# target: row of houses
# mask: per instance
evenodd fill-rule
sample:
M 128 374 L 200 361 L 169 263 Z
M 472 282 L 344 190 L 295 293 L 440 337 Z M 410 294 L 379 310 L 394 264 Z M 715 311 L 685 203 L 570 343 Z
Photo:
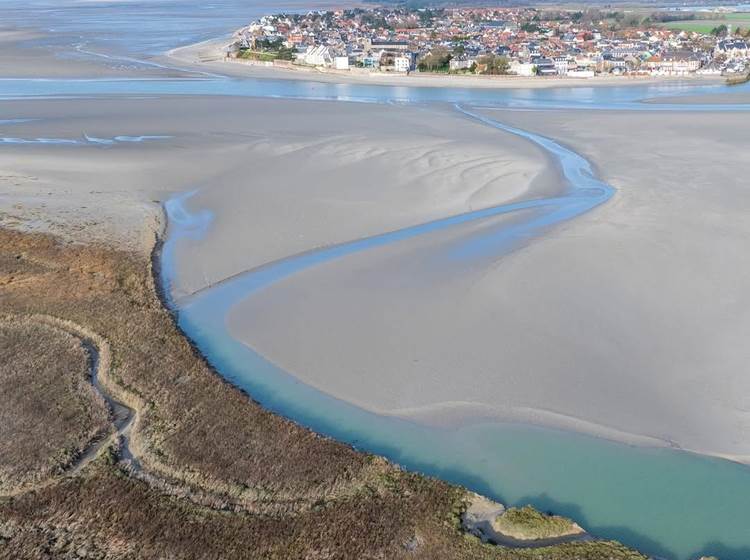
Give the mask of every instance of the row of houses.
M 383 69 L 388 68 L 395 72 L 406 73 L 414 69 L 415 55 L 397 43 L 393 44 L 385 43 L 381 44 L 377 43 L 364 50 L 344 52 L 325 46 L 309 46 L 304 51 L 300 51 L 297 56 L 297 61 L 303 64 L 319 67 L 326 67 L 338 70 L 347 70 L 354 66 L 375 69 Z
M 564 11 L 545 12 L 531 8 L 493 9 L 412 10 L 404 8 L 376 8 L 323 12 L 311 12 L 305 15 L 278 15 L 266 17 L 237 32 L 235 45 L 239 51 L 256 49 L 258 45 L 282 45 L 293 50 L 296 64 L 345 70 L 355 67 L 372 70 L 406 73 L 413 71 L 485 72 L 487 57 L 503 57 L 508 63 L 502 66 L 502 72 L 524 75 L 589 77 L 598 74 L 623 75 L 628 74 L 675 75 L 699 73 L 719 73 L 745 67 L 750 54 L 747 40 L 732 34 L 730 27 L 723 37 L 676 31 L 654 26 L 640 26 L 617 30 L 607 29 L 605 22 L 580 12 Z

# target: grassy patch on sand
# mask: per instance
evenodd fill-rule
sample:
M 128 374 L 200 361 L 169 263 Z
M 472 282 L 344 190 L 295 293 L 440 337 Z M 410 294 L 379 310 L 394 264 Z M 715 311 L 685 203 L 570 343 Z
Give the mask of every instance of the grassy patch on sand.
M 582 533 L 580 527 L 565 517 L 546 515 L 527 505 L 521 508 L 510 508 L 496 518 L 493 524 L 493 528 L 504 535 L 521 540 L 534 540 L 567 536 Z

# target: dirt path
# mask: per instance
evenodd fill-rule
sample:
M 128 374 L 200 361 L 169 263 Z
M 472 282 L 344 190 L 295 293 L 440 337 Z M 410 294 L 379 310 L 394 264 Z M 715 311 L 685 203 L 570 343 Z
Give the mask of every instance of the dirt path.
M 82 452 L 65 470 L 61 475 L 55 476 L 35 484 L 21 487 L 8 493 L 0 494 L 0 497 L 11 497 L 50 486 L 63 478 L 77 475 L 96 458 L 101 450 L 119 440 L 120 446 L 119 451 L 121 458 L 131 462 L 131 468 L 139 469 L 139 465 L 129 448 L 130 433 L 136 417 L 136 411 L 114 398 L 101 383 L 101 378 L 109 375 L 111 362 L 111 351 L 107 342 L 100 336 L 72 322 L 46 315 L 31 315 L 23 318 L 64 332 L 78 339 L 88 356 L 88 379 L 97 393 L 106 403 L 114 429 L 104 436 L 89 442 Z

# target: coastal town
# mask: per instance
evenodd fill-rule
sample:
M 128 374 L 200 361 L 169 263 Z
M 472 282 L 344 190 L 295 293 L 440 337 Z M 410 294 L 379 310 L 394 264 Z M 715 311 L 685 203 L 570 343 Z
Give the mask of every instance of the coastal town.
M 334 72 L 365 73 L 385 72 L 398 74 L 421 73 L 509 75 L 533 77 L 656 76 L 707 75 L 745 77 L 750 70 L 750 28 L 732 24 L 735 20 L 731 18 L 714 26 L 686 26 L 682 29 L 668 24 L 683 21 L 694 24 L 702 14 L 675 11 L 644 13 L 599 9 L 577 10 L 518 8 L 377 8 L 330 11 L 311 11 L 305 14 L 284 14 L 268 15 L 236 32 L 226 56 L 252 64 L 305 67 Z

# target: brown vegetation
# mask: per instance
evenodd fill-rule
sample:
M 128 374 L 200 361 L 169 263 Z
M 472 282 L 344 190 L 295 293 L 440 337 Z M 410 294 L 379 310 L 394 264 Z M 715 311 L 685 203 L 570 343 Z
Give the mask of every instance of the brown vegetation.
M 16 492 L 21 488 L 37 484 L 63 471 L 74 462 L 92 440 L 109 430 L 108 412 L 104 402 L 94 391 L 88 379 L 89 369 L 89 357 L 78 339 L 63 331 L 34 321 L 0 317 L 0 495 Z
M 0 230 L 0 298 L 4 312 L 16 315 L 46 314 L 78 324 L 111 348 L 111 370 L 99 380 L 108 392 L 137 410 L 137 420 L 128 444 L 141 466 L 129 466 L 114 446 L 78 474 L 36 491 L 0 501 L 0 558 L 86 557 L 91 558 L 521 558 L 599 559 L 644 558 L 614 543 L 578 543 L 547 549 L 515 551 L 486 545 L 459 532 L 458 519 L 466 493 L 462 489 L 401 470 L 383 460 L 322 437 L 265 410 L 217 376 L 186 341 L 156 297 L 147 257 L 90 246 L 65 246 L 50 237 Z

